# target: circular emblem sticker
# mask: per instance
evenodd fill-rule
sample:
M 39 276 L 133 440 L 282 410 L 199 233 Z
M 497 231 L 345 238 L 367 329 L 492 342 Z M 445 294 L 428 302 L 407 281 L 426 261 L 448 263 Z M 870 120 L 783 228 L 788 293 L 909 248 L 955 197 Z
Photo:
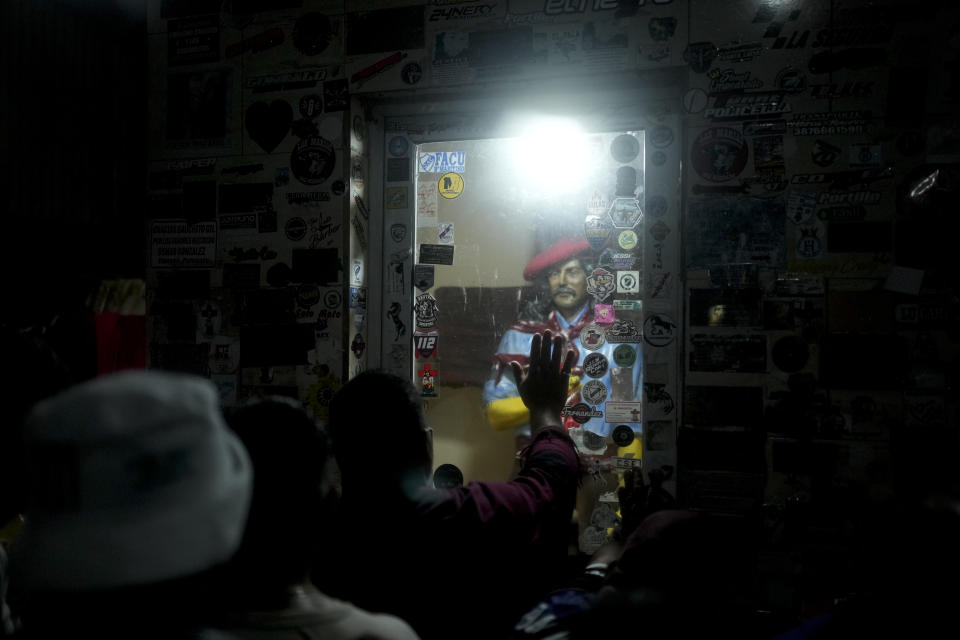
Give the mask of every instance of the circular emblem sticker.
M 401 72 L 401 77 L 404 83 L 411 85 L 417 84 L 420 80 L 423 74 L 421 65 L 416 62 L 411 62 L 404 66 Z
M 608 369 L 608 360 L 602 353 L 591 353 L 586 356 L 583 362 L 583 368 L 586 375 L 592 378 L 599 378 L 605 375 Z
M 323 183 L 332 173 L 335 166 L 335 155 L 332 143 L 321 136 L 311 136 L 297 142 L 291 153 L 290 160 L 290 167 L 293 174 L 303 185 L 315 185 Z
M 727 182 L 742 172 L 747 162 L 748 150 L 745 140 L 740 131 L 731 127 L 715 127 L 703 131 L 694 141 L 691 148 L 691 162 L 694 169 L 701 178 L 713 182 Z
M 438 466 L 433 475 L 433 482 L 436 489 L 452 489 L 463 485 L 464 481 L 464 477 L 462 471 L 454 465 L 449 463 Z
M 308 229 L 306 221 L 301 216 L 296 216 L 291 218 L 285 223 L 284 228 L 285 234 L 288 239 L 292 241 L 298 241 L 303 239 L 306 235 Z
M 665 164 L 666 160 L 666 153 L 661 150 L 657 150 L 651 154 L 651 163 L 655 166 L 661 166 Z
M 647 198 L 647 213 L 653 218 L 661 218 L 667 213 L 668 204 L 665 197 L 659 194 L 657 195 L 653 195 Z
M 639 141 L 633 135 L 627 134 L 621 134 L 612 141 L 610 149 L 611 156 L 617 161 L 621 163 L 627 163 L 632 161 L 638 156 L 640 149 Z
M 582 398 L 589 404 L 598 405 L 605 401 L 607 394 L 607 388 L 603 383 L 598 380 L 590 380 L 583 387 L 581 393 Z
M 584 348 L 592 351 L 596 351 L 605 344 L 604 330 L 596 323 L 590 323 L 583 328 L 579 336 L 581 344 Z
M 462 193 L 464 186 L 463 177 L 456 173 L 451 172 L 443 175 L 438 182 L 438 190 L 441 196 L 447 199 L 452 199 L 456 198 Z
M 630 445 L 633 441 L 635 436 L 633 429 L 630 425 L 622 424 L 615 427 L 612 433 L 612 439 L 615 444 L 620 447 L 625 447 Z
M 671 145 L 674 139 L 673 131 L 669 127 L 662 125 L 657 125 L 651 132 L 651 142 L 654 147 L 662 149 Z
M 677 326 L 674 321 L 664 314 L 653 314 L 646 318 L 644 324 L 644 332 L 643 336 L 645 341 L 652 346 L 661 347 L 668 345 L 675 339 L 675 333 Z
M 632 367 L 636 360 L 636 352 L 634 348 L 628 344 L 621 344 L 614 349 L 613 356 L 614 363 L 619 367 Z
M 408 151 L 409 143 L 405 137 L 399 136 L 395 136 L 389 140 L 388 147 L 389 153 L 394 156 L 403 156 Z
M 625 230 L 620 233 L 618 237 L 618 245 L 625 250 L 631 250 L 636 247 L 638 240 L 636 233 L 632 230 Z

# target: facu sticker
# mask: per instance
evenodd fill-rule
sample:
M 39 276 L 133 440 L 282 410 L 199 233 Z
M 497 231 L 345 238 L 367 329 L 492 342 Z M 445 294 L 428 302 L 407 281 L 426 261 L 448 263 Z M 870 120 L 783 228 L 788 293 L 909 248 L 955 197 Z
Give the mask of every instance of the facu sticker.
M 742 135 L 738 130 L 731 127 L 714 127 L 704 131 L 696 137 L 691 148 L 691 162 L 694 169 L 703 179 L 713 182 L 724 182 L 732 179 L 741 173 L 746 165 L 748 154 L 748 148 Z
M 590 380 L 583 385 L 581 392 L 582 397 L 588 404 L 597 405 L 605 401 L 608 393 L 607 387 L 600 380 Z
M 643 337 L 647 344 L 656 347 L 661 347 L 671 344 L 675 338 L 675 333 L 677 326 L 673 320 L 664 314 L 652 314 L 645 319 L 644 326 L 644 330 Z
M 421 389 L 421 395 L 431 397 L 436 396 L 436 379 L 438 374 L 437 370 L 432 368 L 430 364 L 425 364 L 423 369 L 422 369 L 417 373 L 420 377 Z
M 418 329 L 430 329 L 437 325 L 438 317 L 438 309 L 436 299 L 430 293 L 424 293 L 417 296 L 415 300 L 414 308 L 416 320 L 416 325 Z
M 445 173 L 449 172 L 458 173 L 465 173 L 465 152 L 452 151 L 454 152 L 440 152 L 420 153 L 418 159 L 418 167 L 420 172 L 431 173 Z
M 617 293 L 640 293 L 640 284 L 639 271 L 617 271 Z
M 438 191 L 441 196 L 447 199 L 454 199 L 460 196 L 464 188 L 464 182 L 463 177 L 456 173 L 450 172 L 443 175 L 438 182 Z
M 586 375 L 592 378 L 601 378 L 606 374 L 609 364 L 607 358 L 601 353 L 590 353 L 585 358 L 583 364 L 583 368 Z
M 595 321 L 600 324 L 612 324 L 615 320 L 615 309 L 613 305 L 596 303 L 594 307 Z
M 290 158 L 290 168 L 297 180 L 306 185 L 317 185 L 323 183 L 332 173 L 335 166 L 335 155 L 332 143 L 321 136 L 312 136 L 297 142 L 293 149 Z
M 588 293 L 593 296 L 599 301 L 604 301 L 616 288 L 614 274 L 607 270 L 602 268 L 596 268 L 586 279 L 586 288 Z
M 623 249 L 629 251 L 636 247 L 638 240 L 636 233 L 632 230 L 625 230 L 620 233 L 618 237 L 618 245 Z
M 624 368 L 628 368 L 633 366 L 636 360 L 636 349 L 628 344 L 620 344 L 614 349 L 613 356 L 613 360 L 617 367 Z
M 583 328 L 580 334 L 581 345 L 587 350 L 595 351 L 602 347 L 605 342 L 604 332 L 601 326 L 595 323 L 590 323 Z
M 439 334 L 435 331 L 415 331 L 413 338 L 413 346 L 418 358 L 423 359 L 432 359 L 437 357 L 438 345 L 438 340 Z

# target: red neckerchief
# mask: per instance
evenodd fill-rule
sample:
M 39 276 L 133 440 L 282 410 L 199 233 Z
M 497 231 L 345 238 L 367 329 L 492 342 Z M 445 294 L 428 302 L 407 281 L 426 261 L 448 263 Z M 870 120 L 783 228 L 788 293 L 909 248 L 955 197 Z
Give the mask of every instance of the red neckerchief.
M 556 310 L 551 312 L 546 322 L 540 322 L 525 320 L 517 322 L 509 328 L 522 333 L 542 333 L 546 330 L 550 330 L 553 335 L 562 335 L 566 338 L 568 347 L 573 350 L 575 355 L 574 362 L 579 362 L 579 352 L 573 341 L 580 333 L 585 326 L 594 321 L 594 313 L 592 308 L 588 308 L 582 315 L 578 321 L 567 329 L 562 329 L 556 316 Z M 496 353 L 493 358 L 498 368 L 495 383 L 499 385 L 504 369 L 508 367 L 511 361 L 516 361 L 523 367 L 527 366 L 529 359 L 529 353 L 520 354 Z M 578 376 L 582 375 L 582 367 L 575 365 L 570 374 Z

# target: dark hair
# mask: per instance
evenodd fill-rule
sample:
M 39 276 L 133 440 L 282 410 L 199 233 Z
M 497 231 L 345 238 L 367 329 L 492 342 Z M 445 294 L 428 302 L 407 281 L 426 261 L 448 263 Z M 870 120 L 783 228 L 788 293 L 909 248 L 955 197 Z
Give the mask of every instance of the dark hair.
M 532 286 L 534 295 L 521 304 L 519 319 L 540 322 L 545 322 L 554 307 L 549 282 L 550 268 L 545 268 L 538 274 Z M 592 253 L 583 252 L 560 261 L 564 263 L 574 259 L 579 260 L 584 270 L 588 274 L 592 272 L 595 267 L 596 258 Z M 593 296 L 587 296 L 587 303 L 591 310 L 593 307 Z
M 397 482 L 410 471 L 429 473 L 431 465 L 431 453 L 427 445 L 424 432 L 425 426 L 420 397 L 410 381 L 382 370 L 367 370 L 348 381 L 334 396 L 329 406 L 329 427 L 337 460 L 341 471 L 345 498 L 349 497 L 351 487 L 365 487 L 384 477 L 389 478 L 378 483 L 384 490 L 383 482 Z
M 293 583 L 303 578 L 313 559 L 319 536 L 319 530 L 327 514 L 322 510 L 323 486 L 330 451 L 326 433 L 297 401 L 283 396 L 270 396 L 257 399 L 226 416 L 230 425 L 247 448 L 254 471 L 254 482 L 251 506 L 242 543 L 233 562 L 243 573 L 244 581 L 256 581 L 266 588 Z

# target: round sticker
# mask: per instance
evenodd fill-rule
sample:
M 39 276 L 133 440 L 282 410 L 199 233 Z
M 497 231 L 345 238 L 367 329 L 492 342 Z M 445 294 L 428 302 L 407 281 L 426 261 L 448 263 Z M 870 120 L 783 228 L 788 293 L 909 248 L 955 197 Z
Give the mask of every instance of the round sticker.
M 456 198 L 462 193 L 464 186 L 463 177 L 456 173 L 451 172 L 443 175 L 438 182 L 438 189 L 441 196 L 447 199 L 452 199 Z
M 621 248 L 625 250 L 630 250 L 636 247 L 638 239 L 636 233 L 632 230 L 625 230 L 620 233 L 618 237 L 618 243 Z
M 748 147 L 742 134 L 737 129 L 730 127 L 713 127 L 702 132 L 694 141 L 691 148 L 691 163 L 695 171 L 701 178 L 713 182 L 725 182 L 731 180 L 742 172 L 746 164 L 748 155 Z
M 434 487 L 438 489 L 449 489 L 458 487 L 463 485 L 464 481 L 464 477 L 462 472 L 457 466 L 448 463 L 438 466 L 433 475 L 433 479 Z
M 613 356 L 614 363 L 619 367 L 632 367 L 636 360 L 636 352 L 634 348 L 628 344 L 621 344 L 614 349 Z
M 327 289 L 324 295 L 324 304 L 329 309 L 336 309 L 340 307 L 342 303 L 342 294 L 336 289 Z
M 655 148 L 665 148 L 672 144 L 674 137 L 673 131 L 668 126 L 659 125 L 654 127 L 651 133 L 651 142 Z
M 407 151 L 409 147 L 409 142 L 405 137 L 399 136 L 395 136 L 388 142 L 388 149 L 390 154 L 394 156 L 403 156 Z
M 308 229 L 306 221 L 301 216 L 296 216 L 289 219 L 285 224 L 284 228 L 286 237 L 292 241 L 298 241 L 303 239 L 306 235 Z
M 684 95 L 683 102 L 683 107 L 686 112 L 691 114 L 698 113 L 704 110 L 708 103 L 708 95 L 703 89 L 695 88 L 690 90 Z
M 675 339 L 675 331 L 677 327 L 676 323 L 670 318 L 664 314 L 652 314 L 645 319 L 644 324 L 644 331 L 643 336 L 645 341 L 652 346 L 661 347 L 668 345 Z
M 600 380 L 591 380 L 583 385 L 581 392 L 582 397 L 588 404 L 599 405 L 605 401 L 608 393 L 607 387 Z
M 581 344 L 585 349 L 595 351 L 602 347 L 605 342 L 604 331 L 597 323 L 590 323 L 583 328 L 579 336 Z
M 610 149 L 610 153 L 614 159 L 621 163 L 627 163 L 632 161 L 638 156 L 640 149 L 639 141 L 632 135 L 628 134 L 621 134 L 612 141 Z
M 661 166 L 665 164 L 666 160 L 666 153 L 660 150 L 657 150 L 651 154 L 651 163 L 655 166 Z
M 592 378 L 600 378 L 606 374 L 609 365 L 606 357 L 600 353 L 591 353 L 586 356 L 583 362 L 583 368 L 586 375 Z
M 290 158 L 290 168 L 296 178 L 305 185 L 315 185 L 323 183 L 332 173 L 335 166 L 335 155 L 332 143 L 321 136 L 311 136 L 298 142 L 293 148 Z
M 411 62 L 404 66 L 401 72 L 401 77 L 404 83 L 411 85 L 417 84 L 420 80 L 423 74 L 421 65 L 416 62 Z
M 622 424 L 615 427 L 612 433 L 612 439 L 615 444 L 620 447 L 624 447 L 628 446 L 633 442 L 635 435 L 633 429 L 630 425 Z

